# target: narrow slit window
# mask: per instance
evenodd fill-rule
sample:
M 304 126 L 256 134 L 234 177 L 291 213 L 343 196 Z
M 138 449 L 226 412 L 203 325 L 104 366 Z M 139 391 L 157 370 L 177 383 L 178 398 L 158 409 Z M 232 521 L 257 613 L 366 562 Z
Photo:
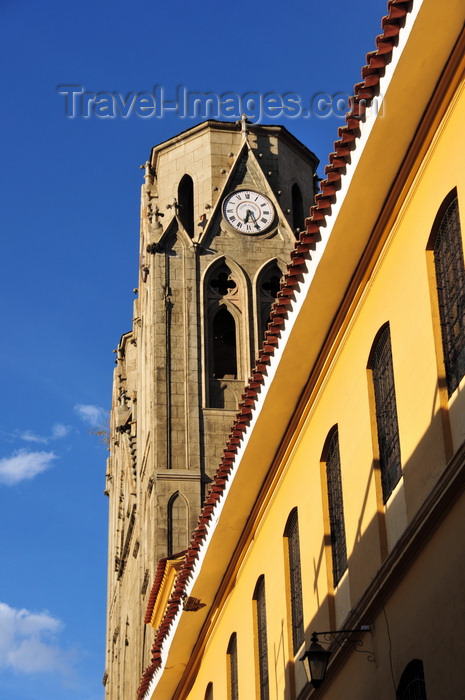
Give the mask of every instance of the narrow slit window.
M 233 633 L 230 638 L 227 651 L 228 665 L 228 700 L 238 700 L 238 671 L 237 648 L 237 637 L 236 633 Z
M 292 198 L 292 206 L 293 226 L 294 232 L 298 232 L 303 229 L 304 225 L 304 216 L 303 199 L 301 191 L 297 183 L 292 186 L 291 194 Z
M 269 680 L 268 657 L 267 629 L 266 616 L 265 587 L 264 576 L 260 576 L 255 589 L 254 597 L 256 613 L 257 635 L 258 671 L 259 679 L 259 694 L 260 700 L 269 700 Z
M 170 499 L 168 503 L 168 540 L 167 545 L 168 556 L 186 549 L 188 545 L 188 504 L 184 497 L 177 491 Z
M 192 237 L 194 234 L 194 187 L 192 178 L 186 174 L 181 180 L 178 187 L 178 215 L 185 230 Z

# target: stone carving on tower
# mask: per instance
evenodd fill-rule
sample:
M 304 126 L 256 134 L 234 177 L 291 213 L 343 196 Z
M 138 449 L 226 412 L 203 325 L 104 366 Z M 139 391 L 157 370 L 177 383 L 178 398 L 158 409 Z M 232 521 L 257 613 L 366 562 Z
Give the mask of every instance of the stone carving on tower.
M 215 472 L 265 330 L 269 313 L 298 232 L 313 201 L 316 157 L 283 127 L 208 121 L 194 127 L 153 148 L 142 185 L 139 281 L 131 331 L 122 336 L 118 349 L 114 378 L 106 491 L 110 500 L 106 670 L 104 678 L 107 700 L 135 700 L 140 677 L 149 662 L 154 630 L 143 623 L 159 559 L 174 556 L 187 547 L 210 481 Z

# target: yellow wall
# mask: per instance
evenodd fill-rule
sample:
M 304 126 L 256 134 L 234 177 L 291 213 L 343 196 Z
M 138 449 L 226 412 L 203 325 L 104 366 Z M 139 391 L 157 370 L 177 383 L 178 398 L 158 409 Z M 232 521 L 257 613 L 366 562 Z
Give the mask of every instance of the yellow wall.
M 451 189 L 457 187 L 462 228 L 465 233 L 465 169 L 459 153 L 465 116 L 465 97 L 462 89 L 455 97 L 418 169 L 371 275 L 365 277 L 363 292 L 319 391 L 306 406 L 294 439 L 281 465 L 281 476 L 270 492 L 225 604 L 211 629 L 198 673 L 187 697 L 193 700 L 202 699 L 209 681 L 213 681 L 215 699 L 227 697 L 226 651 L 231 633 L 237 633 L 240 698 L 255 697 L 255 643 L 253 637 L 253 592 L 259 575 L 265 574 L 271 698 L 295 698 L 286 591 L 283 532 L 291 509 L 298 506 L 306 639 L 308 645 L 312 629 L 327 629 L 331 622 L 330 615 L 327 563 L 324 548 L 324 519 L 320 472 L 321 453 L 330 428 L 338 423 L 349 568 L 335 594 L 336 622 L 339 626 L 370 585 L 383 561 L 381 525 L 384 519 L 389 553 L 436 484 L 449 459 L 441 416 L 436 347 L 426 249 L 436 212 Z M 453 681 L 454 655 L 444 676 L 433 666 L 436 646 L 463 646 L 454 629 L 463 629 L 465 606 L 463 602 L 464 564 L 454 577 L 449 573 L 458 555 L 463 563 L 464 525 L 460 513 L 465 504 L 458 502 L 412 568 L 386 602 L 385 611 L 373 618 L 374 629 L 364 637 L 366 648 L 375 650 L 377 662 L 369 665 L 363 655 L 352 654 L 344 665 L 344 671 L 327 686 L 327 698 L 392 698 L 402 670 L 413 657 L 424 659 L 428 698 L 460 697 L 456 677 Z M 367 363 L 375 334 L 387 320 L 390 325 L 403 474 L 380 517 L 375 484 Z M 442 400 L 449 421 L 454 454 L 465 439 L 464 379 L 448 403 Z M 391 675 L 386 619 L 395 644 L 391 652 L 394 680 Z M 347 237 L 358 222 L 347 222 Z M 360 198 L 370 197 L 369 182 Z M 389 158 L 389 143 L 379 160 Z M 297 677 L 297 694 L 301 687 L 301 676 Z M 447 634 L 437 634 L 440 626 Z

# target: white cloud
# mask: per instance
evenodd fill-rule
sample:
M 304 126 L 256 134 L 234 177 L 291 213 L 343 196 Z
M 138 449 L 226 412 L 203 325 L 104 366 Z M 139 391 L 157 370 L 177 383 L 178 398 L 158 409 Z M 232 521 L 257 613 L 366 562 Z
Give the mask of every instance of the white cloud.
M 82 421 L 92 426 L 96 426 L 106 422 L 108 418 L 108 411 L 98 406 L 90 405 L 76 404 L 74 407 L 75 412 L 78 414 Z
M 57 636 L 64 626 L 61 621 L 51 616 L 48 612 L 32 613 L 25 609 L 17 610 L 0 601 L 0 668 L 7 668 L 24 673 L 47 673 L 54 672 L 67 673 L 71 668 L 71 654 L 60 647 L 57 640 Z
M 38 474 L 46 470 L 50 467 L 53 460 L 56 459 L 56 455 L 52 452 L 36 451 L 38 452 L 28 452 L 24 448 L 13 453 L 11 456 L 0 459 L 0 483 L 7 485 L 13 485 L 25 480 L 32 479 Z
M 37 435 L 31 431 L 27 430 L 20 433 L 19 437 L 23 440 L 29 442 L 42 443 L 44 444 L 48 442 L 48 438 Z
M 52 439 L 58 439 L 66 437 L 70 432 L 71 431 L 71 427 L 59 423 L 55 423 L 52 427 Z
M 20 439 L 29 442 L 33 442 L 37 443 L 46 444 L 53 440 L 60 439 L 65 437 L 71 432 L 71 427 L 59 423 L 55 423 L 52 427 L 50 436 L 42 436 L 38 435 L 31 430 L 27 430 L 20 433 L 19 434 Z

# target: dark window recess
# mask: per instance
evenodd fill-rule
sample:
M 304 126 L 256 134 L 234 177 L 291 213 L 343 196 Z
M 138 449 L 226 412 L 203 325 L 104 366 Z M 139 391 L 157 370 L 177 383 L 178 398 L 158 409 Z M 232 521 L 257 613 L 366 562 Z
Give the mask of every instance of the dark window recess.
M 194 188 L 192 178 L 186 174 L 181 180 L 178 187 L 178 215 L 185 230 L 192 237 L 194 234 Z
M 303 605 L 302 592 L 301 569 L 298 517 L 297 507 L 291 513 L 288 520 L 285 532 L 288 542 L 289 571 L 290 583 L 291 609 L 293 651 L 295 655 L 302 644 L 304 640 Z
M 148 587 L 149 579 L 149 571 L 147 570 L 145 570 L 143 581 L 141 588 L 141 595 L 145 595 Z
M 269 682 L 268 659 L 267 633 L 266 618 L 265 587 L 264 578 L 262 575 L 257 584 L 254 597 L 256 602 L 257 628 L 258 659 L 259 671 L 260 696 L 260 700 L 269 700 Z
M 448 206 L 439 223 L 434 248 L 434 257 L 442 337 L 443 350 L 447 384 L 449 396 L 454 392 L 465 373 L 465 272 L 462 240 L 457 197 Z
M 259 330 L 260 336 L 262 340 L 268 325 L 270 318 L 271 308 L 276 298 L 280 288 L 282 273 L 277 264 L 274 264 L 265 272 L 260 281 L 259 288 L 259 316 L 260 326 Z
M 379 334 L 372 355 L 372 361 L 371 365 L 376 408 L 376 417 L 379 451 L 379 460 L 382 482 L 383 500 L 385 504 L 401 476 L 401 461 L 399 435 L 391 346 L 389 325 L 387 324 Z
M 338 432 L 337 427 L 332 433 L 328 445 L 326 459 L 326 470 L 328 497 L 330 528 L 333 575 L 333 585 L 336 587 L 347 567 L 347 562 L 346 539 L 344 518 L 341 471 Z
M 292 197 L 292 206 L 293 226 L 294 232 L 301 231 L 304 227 L 304 218 L 303 199 L 301 191 L 298 185 L 294 184 L 292 187 L 291 195 Z
M 397 700 L 427 700 L 425 681 L 422 661 L 418 659 L 414 659 L 407 665 L 402 674 L 396 696 Z
M 212 327 L 213 343 L 213 378 L 227 378 L 232 379 L 236 378 L 237 374 L 236 341 L 236 331 L 234 318 L 224 305 L 223 305 L 216 314 L 213 319 Z
M 227 652 L 228 656 L 229 664 L 230 700 L 238 700 L 238 672 L 237 649 L 237 638 L 236 633 L 233 633 L 230 639 Z

